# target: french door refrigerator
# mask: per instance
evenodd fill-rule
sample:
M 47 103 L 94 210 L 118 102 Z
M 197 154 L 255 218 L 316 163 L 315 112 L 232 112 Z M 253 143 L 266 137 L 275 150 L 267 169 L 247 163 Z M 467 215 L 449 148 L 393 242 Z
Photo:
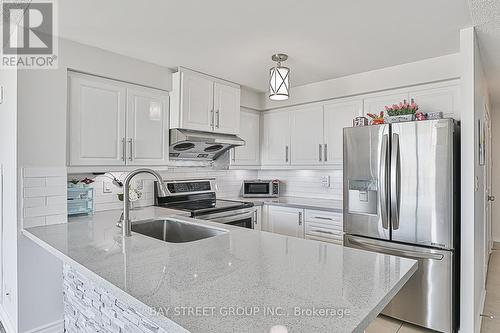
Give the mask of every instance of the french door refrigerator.
M 351 247 L 409 258 L 418 260 L 418 270 L 384 310 L 383 314 L 441 332 L 453 332 L 457 328 L 458 296 L 457 288 L 458 284 L 457 266 L 458 250 L 458 223 L 457 204 L 459 187 L 458 180 L 458 127 L 452 119 L 440 119 L 348 128 L 344 129 L 343 147 L 344 153 L 344 245 Z

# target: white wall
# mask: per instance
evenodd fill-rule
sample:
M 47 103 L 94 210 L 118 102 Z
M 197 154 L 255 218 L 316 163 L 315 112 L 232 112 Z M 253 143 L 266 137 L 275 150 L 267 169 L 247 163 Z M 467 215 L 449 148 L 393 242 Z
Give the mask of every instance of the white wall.
M 462 70 L 462 85 L 461 94 L 462 100 L 461 153 L 461 271 L 461 332 L 479 332 L 481 321 L 480 315 L 483 311 L 485 291 L 485 267 L 486 263 L 485 252 L 485 234 L 484 207 L 485 203 L 484 190 L 484 167 L 479 165 L 478 156 L 478 137 L 477 120 L 484 121 L 484 104 L 489 103 L 488 92 L 485 80 L 475 33 L 473 28 L 468 28 L 461 31 L 460 37 Z
M 1 211 L 0 218 L 2 225 L 2 237 L 0 241 L 2 246 L 2 258 L 3 284 L 1 288 L 0 300 L 1 304 L 0 311 L 0 319 L 7 328 L 17 329 L 17 237 L 18 233 L 17 224 L 18 209 L 17 198 L 17 119 L 17 71 L 13 69 L 8 70 L 4 69 L 0 73 L 0 85 L 4 90 L 4 99 L 0 106 L 0 166 L 2 174 L 0 178 L 0 195 L 1 199 L 0 206 Z M 8 292 L 9 296 L 3 296 Z
M 460 54 L 457 53 L 410 63 L 352 75 L 305 85 L 293 87 L 293 78 L 291 82 L 290 98 L 286 101 L 280 102 L 272 101 L 267 97 L 267 93 L 262 94 L 262 105 L 263 109 L 270 109 L 337 98 L 363 94 L 421 84 L 452 79 L 459 78 L 461 74 L 461 69 Z
M 169 69 L 99 49 L 66 40 L 59 39 L 59 68 L 55 70 L 18 70 L 18 115 L 17 132 L 18 160 L 17 171 L 20 176 L 25 167 L 66 168 L 67 74 L 68 69 L 94 74 L 165 90 L 171 90 L 171 73 Z M 61 299 L 62 281 L 61 265 L 59 261 L 28 241 L 20 234 L 17 254 L 15 250 L 8 255 L 18 255 L 18 266 L 19 275 L 17 279 L 18 287 L 12 285 L 13 292 L 19 290 L 17 309 L 18 317 L 14 309 L 11 315 L 11 320 L 18 323 L 20 333 L 48 324 L 58 322 L 62 319 L 62 303 Z M 2 118 L 1 125 L 9 128 L 5 133 L 15 133 L 16 129 L 15 119 L 4 122 Z M 0 144 L 8 143 L 10 152 L 15 154 L 16 139 L 1 142 Z M 23 221 L 20 213 L 16 228 L 20 229 Z M 22 183 L 18 176 L 18 191 Z M 17 233 L 11 240 L 17 240 Z M 8 181 L 17 179 L 10 176 Z M 22 196 L 17 199 L 22 203 Z M 11 203 L 8 207 L 16 207 Z
M 492 127 L 492 194 L 496 196 L 498 201 L 492 202 L 492 231 L 493 241 L 500 242 L 500 173 L 500 112 L 496 110 L 491 109 Z

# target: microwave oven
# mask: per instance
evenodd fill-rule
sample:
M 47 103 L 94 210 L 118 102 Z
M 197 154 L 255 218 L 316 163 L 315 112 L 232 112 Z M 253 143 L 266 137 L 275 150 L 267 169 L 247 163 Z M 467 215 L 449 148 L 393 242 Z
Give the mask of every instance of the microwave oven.
M 271 197 L 269 198 L 275 197 L 279 197 L 280 189 L 279 190 L 280 184 L 279 180 L 246 180 L 243 184 L 243 197 Z

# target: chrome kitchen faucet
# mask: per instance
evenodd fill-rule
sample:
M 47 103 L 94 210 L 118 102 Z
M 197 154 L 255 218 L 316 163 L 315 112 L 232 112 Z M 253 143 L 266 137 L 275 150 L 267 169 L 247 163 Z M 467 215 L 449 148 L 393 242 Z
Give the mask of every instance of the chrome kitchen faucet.
M 129 214 L 130 210 L 129 194 L 130 184 L 131 179 L 138 174 L 143 173 L 147 173 L 153 175 L 157 179 L 158 193 L 157 195 L 160 197 L 164 197 L 168 195 L 168 191 L 166 187 L 160 174 L 156 171 L 151 169 L 145 168 L 141 168 L 133 171 L 125 178 L 123 185 L 124 189 L 123 197 L 124 205 L 122 227 L 122 233 L 123 237 L 127 237 L 131 236 L 131 222 Z

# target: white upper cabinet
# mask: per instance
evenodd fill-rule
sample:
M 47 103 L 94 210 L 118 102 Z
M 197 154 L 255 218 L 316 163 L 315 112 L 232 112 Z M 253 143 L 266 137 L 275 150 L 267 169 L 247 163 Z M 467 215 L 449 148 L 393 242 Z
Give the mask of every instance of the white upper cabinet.
M 291 112 L 290 116 L 291 136 L 291 165 L 315 165 L 323 163 L 323 109 L 322 105 L 317 105 L 315 106 L 310 106 L 302 107 Z
M 385 106 L 390 106 L 394 104 L 398 104 L 405 100 L 409 100 L 409 94 L 406 92 L 399 93 L 392 93 L 381 95 L 374 96 L 370 96 L 364 99 L 364 108 L 363 106 L 364 115 L 368 118 L 367 114 L 370 113 L 374 114 L 378 114 L 382 111 L 386 112 L 385 111 Z
M 125 148 L 125 130 L 126 88 L 118 82 L 99 78 L 75 74 L 69 76 L 69 118 L 70 142 L 69 161 L 71 165 L 123 165 L 126 157 Z
M 323 159 L 325 164 L 341 164 L 343 159 L 343 128 L 352 126 L 352 122 L 355 117 L 363 115 L 363 102 L 360 100 L 355 100 L 351 101 L 324 104 L 324 155 Z
M 460 87 L 457 83 L 457 85 L 423 89 L 418 89 L 410 91 L 410 100 L 412 97 L 419 106 L 419 110 L 425 113 L 432 112 L 443 112 L 444 117 L 450 117 L 456 119 L 460 119 L 459 99 L 460 93 Z
M 262 165 L 269 166 L 290 165 L 290 154 L 291 150 L 290 143 L 290 110 L 282 110 L 284 111 L 272 112 L 265 112 L 263 115 L 263 127 L 262 150 Z
M 194 75 L 190 73 L 181 72 L 181 94 L 181 106 L 180 121 L 182 126 L 179 127 L 188 129 L 204 131 L 212 131 L 213 127 L 213 122 L 214 112 L 213 108 L 214 102 L 214 82 L 204 76 Z
M 245 142 L 245 146 L 236 147 L 231 150 L 232 157 L 231 160 L 231 165 L 242 166 L 255 166 L 260 165 L 260 112 L 256 111 L 245 110 L 241 109 L 241 121 L 242 125 L 240 129 L 240 136 Z
M 142 87 L 84 74 L 70 73 L 68 78 L 69 86 L 69 166 L 163 165 L 168 162 L 168 93 L 159 90 Z
M 214 132 L 230 134 L 239 134 L 240 116 L 240 88 L 238 85 L 187 69 L 181 68 L 179 71 L 173 74 L 173 90 L 171 94 L 170 105 L 170 128 L 179 128 L 210 132 Z
M 214 101 L 215 105 L 214 109 L 215 113 L 214 126 L 214 131 L 219 133 L 236 134 L 240 133 L 240 89 L 230 85 L 224 84 L 219 82 L 215 82 L 214 87 Z
M 168 101 L 168 96 L 150 89 L 142 89 L 136 88 L 127 90 L 128 107 L 127 110 L 127 139 L 128 159 L 127 164 L 132 165 L 165 165 L 168 160 L 168 143 L 169 139 L 168 134 L 168 110 L 169 106 Z

